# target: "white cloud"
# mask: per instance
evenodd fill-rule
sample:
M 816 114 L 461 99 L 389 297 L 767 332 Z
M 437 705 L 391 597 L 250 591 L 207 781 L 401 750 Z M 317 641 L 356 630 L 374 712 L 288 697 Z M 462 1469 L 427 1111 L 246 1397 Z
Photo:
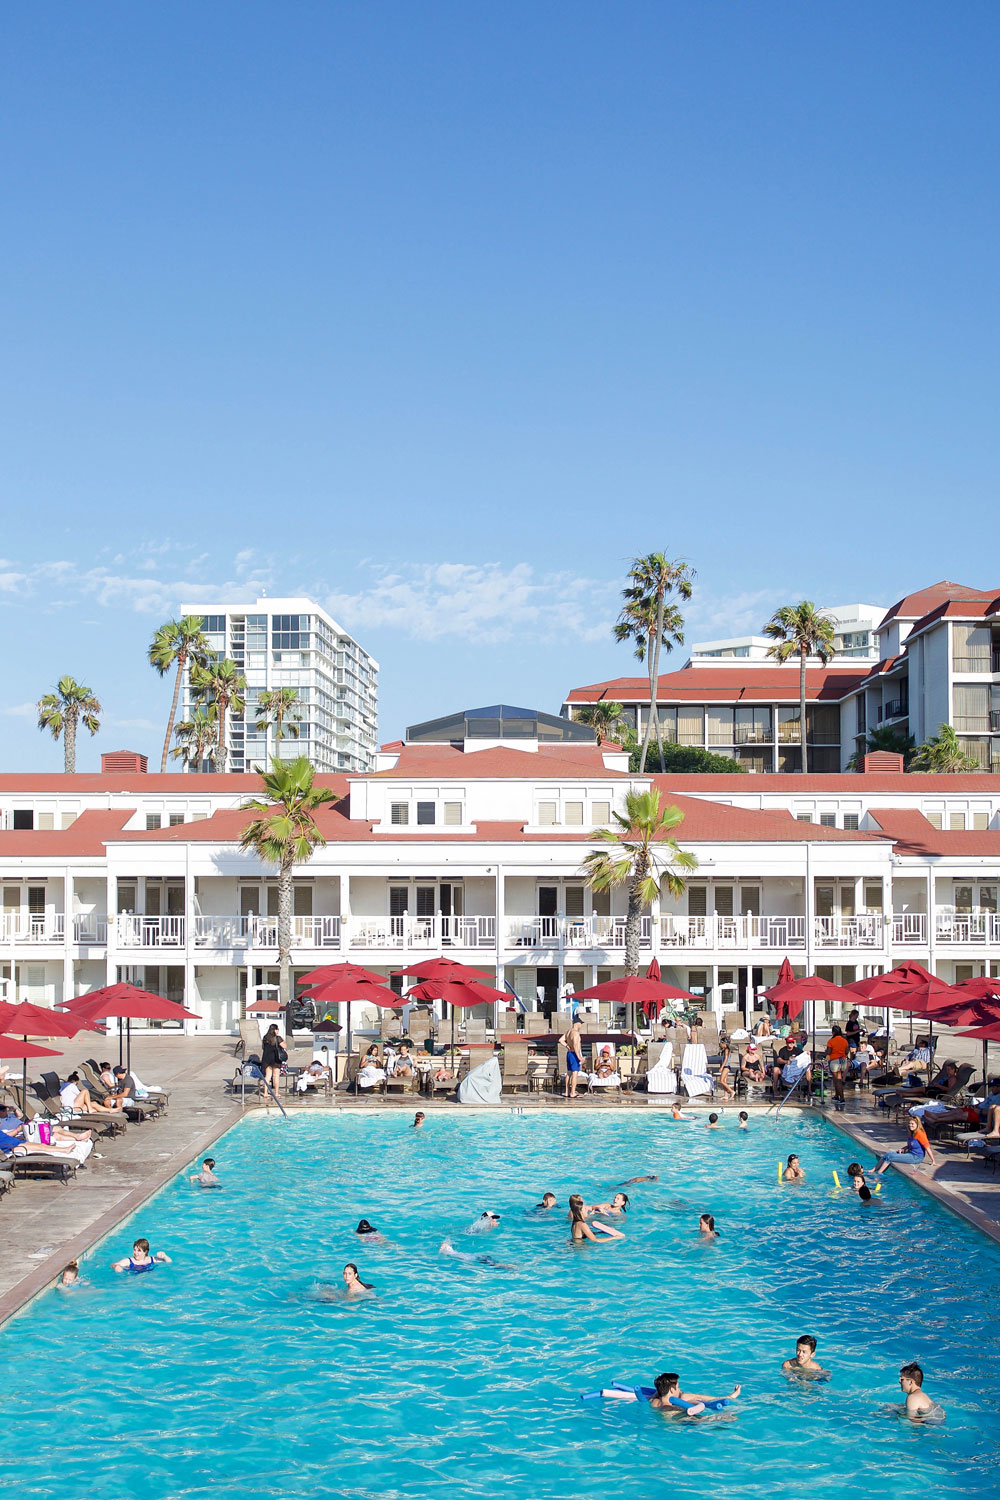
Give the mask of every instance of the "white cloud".
M 150 732 L 163 730 L 164 726 L 163 722 L 157 722 L 144 718 L 110 718 L 102 725 L 106 729 L 127 729 Z
M 699 592 L 696 584 L 694 597 L 682 609 L 685 619 L 685 640 L 687 645 L 696 640 L 722 639 L 739 635 L 760 634 L 764 625 L 778 606 L 802 595 L 785 587 L 777 587 L 728 595 Z
M 374 580 L 359 592 L 331 594 L 325 602 L 330 611 L 350 629 L 389 627 L 416 640 L 435 641 L 451 636 L 479 644 L 498 644 L 529 633 L 537 639 L 565 633 L 587 642 L 606 639 L 614 617 L 617 584 L 607 580 L 593 580 L 561 572 L 539 573 L 524 561 L 515 565 L 454 563 L 414 565 L 393 572 L 373 567 Z
M 157 576 L 162 554 L 172 549 L 171 543 L 141 545 L 130 555 L 116 553 L 110 565 L 54 559 L 0 574 L 0 593 L 15 598 L 38 597 L 45 608 L 68 608 L 86 599 L 105 607 L 124 607 L 140 614 L 169 616 L 184 599 L 209 602 L 221 598 L 235 602 L 252 602 L 271 581 L 269 569 L 251 566 L 246 553 L 240 553 L 242 561 L 231 566 L 235 577 L 221 577 L 206 582 L 199 572 L 208 555 L 189 558 L 182 570 L 174 568 L 164 576 Z M 58 584 L 58 597 L 53 595 L 52 584 Z
M 25 718 L 33 718 L 37 712 L 37 705 L 34 701 L 20 704 L 3 707 L 0 711 L 5 716 Z

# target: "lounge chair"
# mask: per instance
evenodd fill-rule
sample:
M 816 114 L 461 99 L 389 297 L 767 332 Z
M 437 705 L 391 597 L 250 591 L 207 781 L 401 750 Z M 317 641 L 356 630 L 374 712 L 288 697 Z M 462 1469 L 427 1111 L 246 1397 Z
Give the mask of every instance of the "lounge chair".
M 588 1092 L 597 1092 L 613 1091 L 621 1094 L 622 1084 L 620 1071 L 618 1069 L 614 1043 L 592 1043 L 591 1048 L 591 1068 L 588 1075 Z M 615 1069 L 607 1079 L 600 1079 L 597 1074 L 597 1068 L 605 1047 L 610 1048 L 612 1062 Z
M 509 1041 L 504 1044 L 502 1060 L 502 1074 L 504 1091 L 522 1088 L 530 1090 L 530 1079 L 528 1069 L 528 1045 L 526 1041 Z
M 675 1095 L 677 1091 L 677 1078 L 673 1063 L 673 1043 L 668 1041 L 661 1043 L 649 1043 L 647 1050 L 646 1086 L 648 1094 Z
M 689 1098 L 699 1097 L 706 1094 L 710 1096 L 714 1093 L 714 1082 L 708 1070 L 707 1053 L 704 1045 L 688 1043 L 684 1049 L 681 1068 L 681 1079 L 683 1087 Z
M 482 1019 L 470 1019 L 466 1021 L 465 1032 L 465 1040 L 468 1045 L 485 1045 L 487 1038 L 487 1030 L 486 1021 Z
M 22 1097 L 18 1089 L 16 1097 L 16 1107 L 27 1121 L 47 1120 L 71 1130 L 91 1131 L 104 1137 L 123 1134 L 127 1127 L 127 1121 L 116 1116 L 75 1115 L 61 1108 L 61 1100 L 44 1099 L 32 1096 Z
M 260 1024 L 256 1020 L 244 1018 L 238 1022 L 239 1036 L 235 1045 L 235 1057 L 240 1058 L 245 1058 L 255 1053 L 260 1053 L 261 1039 Z
M 162 1111 L 153 1101 L 133 1101 L 124 1105 L 121 1111 L 130 1122 L 139 1123 L 157 1118 Z M 109 1092 L 101 1080 L 99 1073 L 85 1062 L 80 1065 L 79 1071 L 95 1102 L 102 1104 L 110 1097 Z
M 383 1085 L 383 1093 L 398 1093 L 405 1094 L 419 1091 L 421 1080 L 420 1075 L 415 1065 L 415 1060 L 411 1058 L 411 1065 L 413 1072 L 411 1077 L 400 1076 L 395 1073 L 389 1073 Z
M 80 1148 L 74 1148 L 73 1153 L 55 1153 L 43 1146 L 28 1142 L 0 1155 L 0 1165 L 13 1173 L 15 1177 L 56 1176 L 65 1184 L 74 1176 L 86 1160 L 91 1142 L 80 1142 Z

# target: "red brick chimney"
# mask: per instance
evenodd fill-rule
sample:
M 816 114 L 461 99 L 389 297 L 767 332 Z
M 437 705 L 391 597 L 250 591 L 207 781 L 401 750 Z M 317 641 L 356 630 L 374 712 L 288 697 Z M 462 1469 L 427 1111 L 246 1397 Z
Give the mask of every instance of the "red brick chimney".
M 864 774 L 873 773 L 902 773 L 904 769 L 904 756 L 900 754 L 884 751 L 879 751 L 866 754 L 863 759 L 862 770 Z
M 101 768 L 102 774 L 148 774 L 148 764 L 147 757 L 139 753 L 124 750 L 113 752 L 101 754 Z

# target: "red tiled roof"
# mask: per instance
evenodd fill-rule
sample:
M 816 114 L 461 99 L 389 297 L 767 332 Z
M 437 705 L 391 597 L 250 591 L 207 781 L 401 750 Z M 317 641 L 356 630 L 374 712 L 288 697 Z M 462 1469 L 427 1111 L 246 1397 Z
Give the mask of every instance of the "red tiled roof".
M 883 809 L 871 808 L 870 815 L 878 825 L 894 842 L 895 852 L 920 856 L 989 857 L 1000 858 L 1000 831 L 978 830 L 939 830 L 933 827 L 922 813 L 909 809 Z
M 626 773 L 606 769 L 602 748 L 593 743 L 582 742 L 577 744 L 540 745 L 536 752 L 505 746 L 468 752 L 446 744 L 405 746 L 394 768 L 374 773 L 375 779 L 453 778 L 457 780 L 493 778 L 510 779 L 623 777 Z M 369 779 L 370 773 L 357 773 L 354 779 Z
M 949 581 L 941 581 L 905 596 L 891 607 L 877 628 L 882 629 L 895 618 L 919 620 L 945 602 L 954 600 L 983 601 L 993 599 L 998 593 L 997 589 L 984 591 Z
M 917 620 L 910 632 L 910 637 L 914 636 L 938 621 L 947 618 L 961 618 L 984 619 L 992 616 L 1000 610 L 1000 596 L 985 599 L 949 601 L 940 605 Z
M 0 857 L 76 858 L 92 856 L 103 857 L 106 842 L 122 832 L 124 825 L 134 813 L 134 808 L 117 808 L 112 810 L 94 809 L 83 811 L 69 828 L 62 830 L 0 830 Z
M 18 773 L 0 773 L 0 793 L 25 793 L 46 794 L 64 791 L 82 794 L 117 792 L 159 794 L 172 793 L 193 796 L 216 793 L 252 795 L 260 791 L 260 777 L 255 773 L 196 774 L 192 773 L 78 773 L 71 775 L 63 773 Z M 316 773 L 315 782 L 317 786 L 332 787 L 342 793 L 347 789 L 346 773 Z
M 799 675 L 797 670 L 749 663 L 743 668 L 690 668 L 658 678 L 657 699 L 662 704 L 689 701 L 750 702 L 799 701 Z M 869 673 L 856 669 L 808 668 L 806 674 L 806 695 L 810 701 L 837 701 L 856 688 Z M 565 700 L 570 703 L 600 701 L 649 702 L 649 683 L 645 677 L 615 679 L 572 689 Z
M 703 773 L 655 775 L 653 779 L 657 785 L 689 792 L 721 793 L 738 792 L 754 795 L 768 792 L 785 796 L 790 793 L 867 794 L 874 792 L 906 792 L 918 794 L 947 791 L 953 794 L 985 793 L 1000 794 L 1000 774 L 977 772 L 951 774 L 880 772 L 867 773 L 844 772 L 840 773 L 711 774 Z

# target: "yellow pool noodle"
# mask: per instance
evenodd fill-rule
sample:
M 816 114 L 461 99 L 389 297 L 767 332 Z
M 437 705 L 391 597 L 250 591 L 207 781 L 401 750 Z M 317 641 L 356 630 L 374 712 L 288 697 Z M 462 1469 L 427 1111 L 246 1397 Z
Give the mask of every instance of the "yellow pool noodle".
M 838 1174 L 835 1169 L 832 1174 L 835 1185 L 840 1189 L 841 1185 Z
M 779 1184 L 783 1179 L 783 1165 L 779 1160 L 777 1172 Z

